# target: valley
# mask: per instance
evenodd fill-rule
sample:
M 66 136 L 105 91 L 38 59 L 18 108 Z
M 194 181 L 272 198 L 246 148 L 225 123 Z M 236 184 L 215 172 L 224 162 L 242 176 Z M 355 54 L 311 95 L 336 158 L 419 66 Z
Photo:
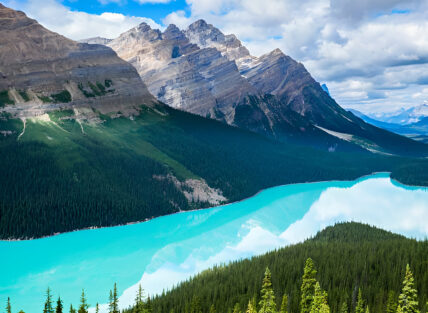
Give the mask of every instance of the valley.
M 413 238 L 418 238 L 419 242 L 402 237 L 403 245 L 420 246 L 419 254 L 411 262 L 421 262 L 427 251 L 425 238 L 428 232 L 425 221 L 428 213 L 426 188 L 408 187 L 390 179 L 388 174 L 381 173 L 352 181 L 335 181 L 289 185 L 271 188 L 243 201 L 207 209 L 174 214 L 131 225 L 79 231 L 36 240 L 18 241 L 0 241 L 0 253 L 16 256 L 2 261 L 4 265 L 0 270 L 1 296 L 10 296 L 14 304 L 26 312 L 37 311 L 42 305 L 43 295 L 48 285 L 53 290 L 55 297 L 59 292 L 66 308 L 72 303 L 75 307 L 83 287 L 93 310 L 97 302 L 103 311 L 107 311 L 108 290 L 117 282 L 120 308 L 125 309 L 133 303 L 140 282 L 148 295 L 154 296 L 213 266 L 232 262 L 237 266 L 235 262 L 243 258 L 250 258 L 286 246 L 297 244 L 316 235 L 317 231 L 341 221 L 360 221 Z M 239 282 L 233 283 L 225 281 L 225 287 L 216 293 L 212 287 L 216 280 L 211 277 L 205 287 L 197 288 L 200 292 L 186 290 L 181 302 L 173 298 L 190 284 L 184 283 L 181 288 L 152 303 L 171 306 L 171 300 L 178 311 L 185 311 L 178 305 L 185 305 L 194 295 L 203 299 L 207 306 L 214 304 L 220 311 L 241 301 L 248 302 L 248 298 L 259 285 L 258 277 L 264 272 L 259 269 L 252 269 L 248 272 L 258 275 L 237 275 L 245 279 L 256 279 L 253 283 L 241 282 L 249 288 L 235 299 Z M 302 267 L 292 265 L 300 262 L 304 256 L 275 257 L 276 252 L 270 252 L 268 262 L 261 258 L 255 258 L 254 266 L 268 266 L 276 273 L 282 268 L 279 264 L 290 263 L 283 273 L 297 273 Z M 328 250 L 318 249 L 315 243 L 313 248 L 303 254 L 320 262 L 330 254 L 329 249 L 338 249 L 334 244 L 328 244 Z M 364 259 L 357 259 L 358 264 L 350 275 L 353 279 L 339 280 L 349 289 L 363 270 Z M 357 251 L 374 247 L 383 251 L 386 243 L 376 242 L 367 247 L 342 244 L 340 249 L 347 251 Z M 391 266 L 397 262 L 408 262 L 406 258 L 393 257 Z M 370 277 L 375 280 L 384 281 L 375 270 Z M 288 281 L 287 291 L 294 294 L 292 281 Z M 418 277 L 425 279 L 421 272 L 423 263 L 419 263 Z M 332 266 L 320 267 L 334 275 Z M 275 279 L 276 283 L 285 281 L 282 274 Z M 286 251 L 300 249 L 292 246 L 281 250 Z M 357 231 L 354 235 L 356 239 L 365 232 Z M 278 292 L 282 293 L 286 286 L 280 285 Z M 378 262 L 378 256 L 373 255 L 372 262 Z M 394 289 L 400 282 L 394 278 Z M 425 289 L 418 285 L 423 297 Z M 231 279 L 238 276 L 224 274 Z M 407 211 L 398 210 L 406 205 Z M 238 262 L 248 265 L 250 261 Z M 230 297 L 224 298 L 229 291 Z M 370 281 L 364 281 L 364 287 Z

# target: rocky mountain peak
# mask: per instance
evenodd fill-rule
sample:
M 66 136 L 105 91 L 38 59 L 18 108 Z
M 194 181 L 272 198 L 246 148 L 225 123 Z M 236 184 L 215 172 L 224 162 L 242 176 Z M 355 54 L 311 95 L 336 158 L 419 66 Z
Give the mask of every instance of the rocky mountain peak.
M 207 24 L 204 20 L 198 20 L 190 25 L 185 32 L 188 37 L 190 41 L 195 43 L 202 47 L 209 46 L 210 42 L 214 42 L 223 43 L 225 42 L 225 36 L 219 29 L 215 27 L 211 24 Z
M 188 26 L 188 29 L 192 30 L 205 29 L 209 26 L 208 25 L 206 21 L 202 19 L 199 19 Z
M 195 44 L 202 48 L 215 48 L 230 60 L 236 62 L 239 67 L 240 59 L 246 59 L 250 57 L 250 54 L 247 48 L 243 46 L 240 40 L 234 35 L 225 35 L 217 28 L 210 24 L 208 24 L 203 20 L 198 20 L 190 25 L 184 32 L 190 42 Z
M 281 49 L 277 48 L 275 49 L 268 54 L 273 55 L 282 55 L 286 56 L 285 55 L 282 51 Z
M 184 33 L 174 24 L 170 24 L 167 28 L 163 33 L 163 35 L 162 33 L 163 39 L 170 40 L 184 40 L 188 41 Z
M 136 28 L 139 31 L 143 32 L 150 31 L 151 29 L 151 27 L 145 22 L 140 23 Z
M 13 99 L 14 105 L 8 108 L 8 112 L 26 117 L 35 114 L 41 114 L 47 110 L 65 107 L 91 107 L 104 113 L 117 112 L 136 113 L 140 105 L 144 103 L 150 103 L 155 100 L 149 93 L 135 69 L 131 65 L 117 57 L 113 50 L 103 45 L 92 45 L 85 43 L 79 43 L 46 29 L 34 20 L 27 17 L 24 13 L 7 8 L 2 5 L 0 9 L 0 91 L 8 93 L 9 98 Z M 26 95 L 20 97 L 19 92 Z
M 160 30 L 156 29 L 152 29 L 146 22 L 143 22 L 133 29 L 120 35 L 120 37 L 126 36 L 125 37 L 131 36 L 132 37 L 141 38 L 148 41 L 156 41 L 162 39 L 162 34 Z

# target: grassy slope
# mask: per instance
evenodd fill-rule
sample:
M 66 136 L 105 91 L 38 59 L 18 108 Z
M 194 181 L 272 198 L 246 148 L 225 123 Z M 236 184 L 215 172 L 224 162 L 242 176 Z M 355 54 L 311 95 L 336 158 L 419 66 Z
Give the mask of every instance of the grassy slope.
M 389 291 L 393 291 L 397 296 L 401 289 L 401 283 L 404 276 L 405 265 L 409 262 L 415 277 L 415 285 L 419 292 L 419 303 L 423 309 L 428 297 L 428 241 L 420 242 L 365 225 L 354 223 L 343 223 L 326 229 L 303 243 L 280 249 L 251 259 L 234 262 L 229 265 L 218 267 L 205 271 L 167 293 L 154 299 L 153 304 L 153 313 L 168 312 L 173 308 L 176 313 L 186 312 L 189 304 L 195 296 L 199 298 L 203 311 L 207 312 L 212 303 L 218 312 L 226 312 L 234 307 L 235 303 L 240 303 L 241 311 L 253 296 L 260 297 L 259 293 L 265 267 L 269 267 L 272 273 L 272 281 L 278 305 L 284 292 L 289 295 L 289 312 L 299 312 L 299 306 L 301 279 L 305 260 L 310 257 L 314 260 L 318 271 L 317 278 L 328 293 L 332 312 L 338 312 L 342 301 L 347 301 L 349 307 L 353 309 L 357 290 L 360 286 L 363 291 L 363 296 L 369 304 L 370 312 L 384 312 Z
M 134 221 L 206 205 L 202 203 L 189 204 L 179 190 L 169 180 L 158 180 L 153 176 L 171 173 L 181 180 L 202 177 L 213 187 L 221 189 L 230 202 L 252 195 L 263 188 L 288 183 L 335 179 L 352 179 L 376 171 L 393 170 L 415 161 L 358 153 L 350 154 L 332 153 L 274 142 L 257 135 L 210 120 L 168 108 L 159 107 L 164 113 L 147 108 L 136 119 L 100 117 L 105 121 L 101 124 L 79 123 L 68 117 L 74 114 L 70 111 L 55 112 L 50 114 L 51 121 L 27 120 L 25 133 L 17 140 L 24 127 L 20 120 L 0 119 L 0 130 L 15 132 L 9 136 L 0 136 L 0 173 L 0 237 L 35 237 L 90 226 L 105 226 Z

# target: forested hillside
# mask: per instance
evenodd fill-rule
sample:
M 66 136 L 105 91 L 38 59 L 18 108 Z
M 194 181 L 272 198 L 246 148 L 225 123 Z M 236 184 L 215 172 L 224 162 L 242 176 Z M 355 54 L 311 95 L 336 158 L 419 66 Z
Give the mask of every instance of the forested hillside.
M 349 180 L 377 171 L 393 171 L 416 160 L 377 155 L 366 152 L 338 153 L 275 142 L 258 135 L 217 122 L 159 105 L 154 108 L 143 107 L 140 116 L 112 118 L 95 112 L 92 118 L 82 119 L 72 110 L 54 111 L 40 118 L 12 119 L 4 114 L 0 119 L 0 174 L 0 238 L 23 238 L 36 237 L 88 227 L 108 226 L 137 221 L 193 208 L 198 208 L 215 205 L 197 197 L 189 200 L 184 193 L 190 189 L 185 183 L 190 179 L 206 182 L 209 187 L 218 191 L 229 203 L 252 195 L 263 188 L 290 183 L 326 180 Z M 425 184 L 426 180 L 413 176 L 407 181 L 417 184 Z M 407 175 L 408 171 L 399 171 L 396 178 Z M 420 164 L 428 162 L 421 159 Z
M 232 313 L 326 313 L 334 312 L 347 313 L 426 313 L 428 308 L 428 240 L 418 241 L 366 225 L 355 223 L 343 223 L 327 228 L 303 243 L 287 247 L 259 256 L 206 270 L 188 281 L 182 283 L 172 290 L 155 297 L 147 297 L 140 286 L 135 298 L 135 304 L 122 313 L 213 313 L 217 312 Z M 88 304 L 84 288 L 79 303 L 74 303 L 69 307 L 64 308 L 62 303 L 69 303 L 70 299 L 53 299 L 51 290 L 47 289 L 43 313 L 88 313 L 89 307 L 95 308 L 96 313 L 100 311 L 99 304 Z M 119 295 L 116 283 L 106 297 L 109 313 L 119 313 Z M 5 313 L 19 312 L 19 299 L 12 299 L 16 306 L 13 312 L 8 299 Z
M 246 260 L 238 261 L 226 266 L 219 266 L 201 273 L 188 281 L 181 284 L 175 289 L 151 300 L 151 311 L 155 313 L 166 312 L 182 313 L 187 312 L 210 312 L 212 304 L 217 312 L 246 312 L 249 300 L 259 304 L 262 299 L 261 290 L 263 275 L 267 266 L 271 272 L 276 308 L 280 309 L 283 296 L 287 295 L 288 313 L 304 312 L 301 305 L 303 268 L 307 259 L 311 258 L 315 264 L 313 269 L 317 271 L 313 277 L 328 294 L 328 302 L 331 312 L 357 312 L 358 294 L 360 288 L 364 302 L 363 313 L 367 305 L 371 313 L 395 312 L 406 269 L 408 263 L 415 277 L 415 287 L 417 291 L 418 309 L 426 313 L 426 303 L 428 299 L 428 241 L 416 241 L 372 227 L 356 223 L 344 223 L 327 228 L 303 243 L 288 247 Z M 345 302 L 347 310 L 342 310 Z M 194 311 L 195 306 L 199 309 Z

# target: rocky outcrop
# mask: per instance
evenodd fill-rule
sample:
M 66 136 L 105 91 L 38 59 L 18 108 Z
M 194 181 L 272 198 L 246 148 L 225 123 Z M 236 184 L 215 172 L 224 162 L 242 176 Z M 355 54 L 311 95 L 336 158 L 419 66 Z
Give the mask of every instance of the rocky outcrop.
M 256 92 L 251 85 L 240 75 L 235 62 L 229 60 L 225 57 L 215 48 L 200 49 L 197 45 L 191 43 L 182 31 L 174 25 L 170 25 L 163 33 L 158 30 L 153 30 L 147 24 L 143 23 L 132 29 L 110 42 L 108 46 L 115 50 L 120 57 L 134 65 L 151 92 L 161 101 L 173 107 L 204 116 L 211 115 L 218 111 L 220 115 L 228 117 L 232 115 L 233 105 L 240 102 L 247 94 Z
M 27 107 L 29 112 L 33 106 L 43 106 L 48 109 L 63 104 L 67 106 L 81 106 L 90 107 L 103 113 L 108 113 L 120 111 L 124 114 L 135 114 L 143 103 L 149 104 L 155 100 L 149 92 L 134 68 L 126 62 L 118 57 L 113 50 L 103 45 L 93 45 L 75 42 L 48 30 L 21 12 L 10 9 L 0 4 L 0 91 L 8 93 L 15 105 L 20 105 L 20 114 L 25 114 Z

